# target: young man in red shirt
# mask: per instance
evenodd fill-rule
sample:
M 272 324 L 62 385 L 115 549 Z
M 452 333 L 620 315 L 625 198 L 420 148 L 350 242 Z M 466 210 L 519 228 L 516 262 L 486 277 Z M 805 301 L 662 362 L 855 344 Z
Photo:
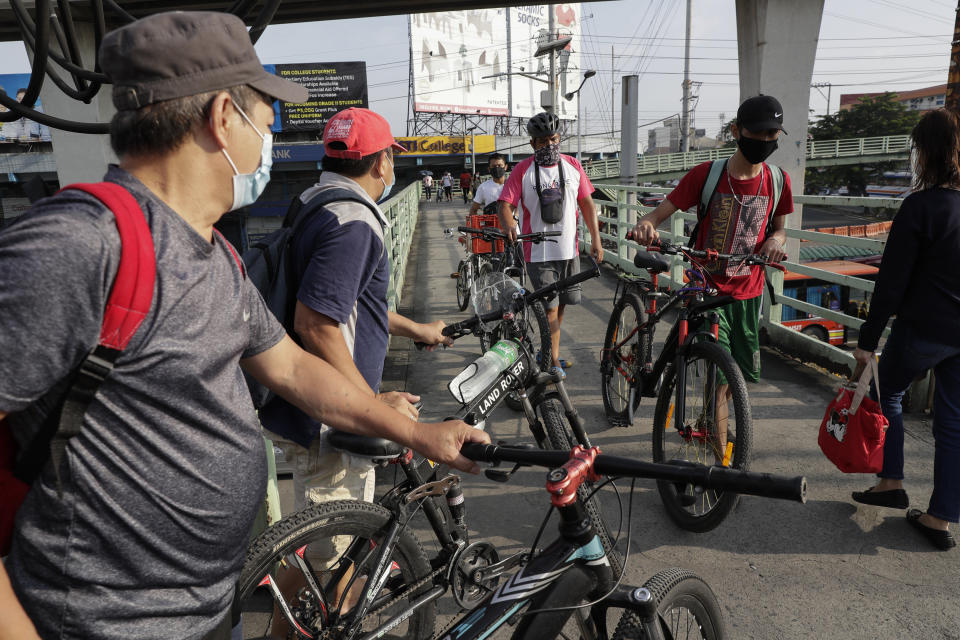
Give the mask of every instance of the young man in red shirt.
M 778 203 L 774 203 L 774 171 L 781 171 L 764 163 L 777 147 L 783 121 L 783 110 L 776 97 L 760 95 L 748 99 L 739 107 L 736 120 L 729 129 L 737 142 L 737 151 L 728 159 L 693 239 L 695 249 L 715 249 L 722 253 L 755 253 L 765 255 L 774 263 L 785 258 L 785 218 L 794 210 L 789 176 L 783 172 L 783 189 Z M 721 295 L 731 295 L 735 300 L 717 310 L 720 315 L 720 342 L 734 357 L 746 380 L 756 382 L 760 378 L 759 319 L 764 280 L 764 269 L 719 261 L 707 266 L 707 274 Z M 639 220 L 632 232 L 633 238 L 643 246 L 659 241 L 657 228 L 677 210 L 688 210 L 699 203 L 712 163 L 706 161 L 690 170 L 662 203 Z M 718 424 L 725 424 L 727 402 L 718 402 L 717 415 Z M 719 398 L 729 397 L 729 390 L 723 384 L 718 390 Z M 720 439 L 724 441 L 725 429 L 720 429 Z

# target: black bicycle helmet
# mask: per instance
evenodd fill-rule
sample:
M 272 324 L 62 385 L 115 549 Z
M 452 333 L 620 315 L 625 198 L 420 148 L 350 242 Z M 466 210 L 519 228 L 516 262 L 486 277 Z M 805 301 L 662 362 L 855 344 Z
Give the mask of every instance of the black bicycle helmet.
M 552 113 L 546 112 L 541 112 L 530 119 L 527 124 L 527 130 L 532 138 L 542 138 L 549 137 L 558 132 L 560 128 L 560 121 L 559 117 Z

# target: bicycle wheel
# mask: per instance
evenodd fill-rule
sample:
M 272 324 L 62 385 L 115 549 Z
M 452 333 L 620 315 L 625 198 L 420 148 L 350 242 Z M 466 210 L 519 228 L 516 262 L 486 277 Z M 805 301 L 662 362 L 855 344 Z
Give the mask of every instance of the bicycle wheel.
M 270 632 L 276 607 L 273 594 L 264 581 L 267 576 L 279 587 L 296 620 L 310 635 L 297 634 L 289 637 L 308 638 L 322 635 L 331 616 L 340 610 L 338 591 L 343 591 L 352 574 L 359 580 L 369 579 L 376 572 L 377 554 L 373 551 L 384 539 L 391 521 L 391 512 L 379 505 L 351 500 L 340 500 L 313 505 L 282 520 L 262 533 L 251 544 L 238 582 L 233 611 L 240 614 L 247 636 L 251 630 L 266 637 Z M 402 528 L 393 551 L 391 572 L 373 602 L 360 627 L 366 632 L 373 630 L 393 616 L 410 608 L 414 600 L 432 587 L 431 581 L 417 583 L 431 574 L 430 564 L 419 542 L 410 530 Z M 419 607 L 409 618 L 390 631 L 389 637 L 415 640 L 432 636 L 435 619 L 435 602 Z M 319 595 L 306 586 L 308 579 L 298 567 L 296 556 L 306 559 L 319 590 Z M 280 585 L 292 584 L 286 591 Z
M 537 406 L 548 440 L 549 448 L 553 450 L 570 451 L 576 443 L 572 431 L 568 426 L 562 403 L 554 397 L 549 397 L 540 402 Z M 597 499 L 587 500 L 594 488 L 593 483 L 585 481 L 578 490 L 578 495 L 583 502 L 586 511 L 609 559 L 615 578 L 619 578 L 623 569 L 623 559 L 614 547 L 613 538 L 601 513 Z
M 680 568 L 663 570 L 650 578 L 644 585 L 657 603 L 660 623 L 664 638 L 703 640 L 720 640 L 728 636 L 721 608 L 714 592 L 703 580 L 691 572 Z M 612 640 L 644 640 L 648 637 L 638 616 L 631 612 L 625 612 L 615 630 Z
M 463 312 L 469 304 L 470 296 L 470 288 L 472 284 L 472 265 L 469 259 L 459 261 L 458 274 L 456 288 L 458 309 Z
M 685 358 L 685 384 L 680 394 L 676 393 L 677 373 L 673 364 L 668 367 L 662 382 L 655 412 L 653 438 L 653 458 L 656 463 L 676 459 L 709 465 L 718 464 L 742 470 L 748 469 L 752 440 L 751 410 L 743 376 L 731 355 L 717 343 L 697 342 L 690 345 Z M 681 528 L 696 532 L 708 531 L 718 526 L 739 501 L 739 494 L 714 490 L 707 490 L 658 480 L 658 489 L 669 517 Z M 717 389 L 721 383 L 720 373 L 729 385 L 729 400 L 717 403 Z M 683 400 L 683 424 L 676 424 L 678 398 Z M 722 435 L 717 427 L 723 421 L 723 408 L 727 411 L 727 427 Z
M 647 320 L 643 303 L 639 296 L 628 292 L 620 300 L 611 314 L 607 327 L 601 359 L 602 395 L 606 416 L 611 426 L 626 426 L 630 423 L 629 416 L 630 389 L 636 385 L 644 364 L 649 361 L 652 347 L 650 335 L 637 329 Z M 639 403 L 639 394 L 635 394 L 635 403 Z

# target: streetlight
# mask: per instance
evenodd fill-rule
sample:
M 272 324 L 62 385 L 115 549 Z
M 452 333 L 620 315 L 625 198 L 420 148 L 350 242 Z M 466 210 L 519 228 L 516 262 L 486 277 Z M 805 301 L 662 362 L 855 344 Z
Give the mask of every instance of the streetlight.
M 567 101 L 571 101 L 576 94 L 577 100 L 577 159 L 579 163 L 581 160 L 581 122 L 580 103 L 581 103 L 579 94 L 586 80 L 596 75 L 596 70 L 591 69 L 584 72 L 584 76 L 580 84 L 576 90 L 568 93 L 564 96 Z

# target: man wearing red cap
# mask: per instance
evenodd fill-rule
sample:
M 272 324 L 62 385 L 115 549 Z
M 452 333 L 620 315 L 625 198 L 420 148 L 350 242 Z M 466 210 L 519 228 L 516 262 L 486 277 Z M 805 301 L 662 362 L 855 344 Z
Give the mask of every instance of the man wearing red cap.
M 299 284 L 293 328 L 307 350 L 328 362 L 372 398 L 376 397 L 415 420 L 419 412 L 413 405 L 420 397 L 404 392 L 378 393 L 390 335 L 403 336 L 432 345 L 453 342 L 442 335 L 443 321 L 422 325 L 388 309 L 389 262 L 382 238 L 388 223 L 376 203 L 385 200 L 394 183 L 393 151 L 404 149 L 394 141 L 388 122 L 374 111 L 351 107 L 331 117 L 324 130 L 325 155 L 319 182 L 299 196 L 302 203 L 290 257 Z M 374 476 L 370 463 L 330 449 L 325 440 L 328 428 L 280 398 L 261 409 L 260 418 L 266 428 L 282 437 L 275 440 L 294 464 L 295 499 L 298 510 L 307 503 L 338 499 L 373 500 Z M 333 198 L 333 203 L 310 204 Z M 335 189 L 340 195 L 328 195 Z

